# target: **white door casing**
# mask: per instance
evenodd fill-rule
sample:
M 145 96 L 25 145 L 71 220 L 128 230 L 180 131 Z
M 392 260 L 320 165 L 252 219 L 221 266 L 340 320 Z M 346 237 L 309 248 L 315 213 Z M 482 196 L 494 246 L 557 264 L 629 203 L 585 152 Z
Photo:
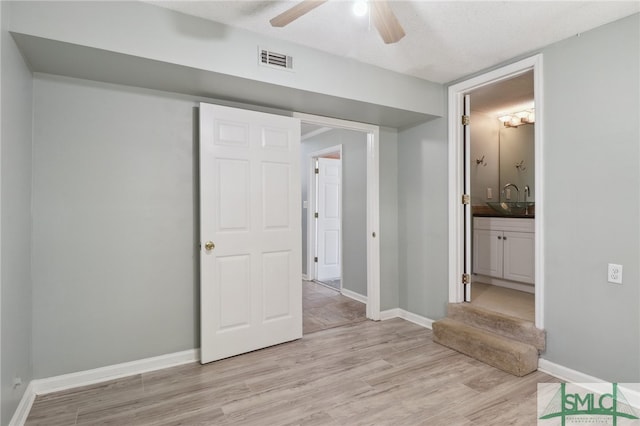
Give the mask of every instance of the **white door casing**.
M 538 54 L 450 86 L 448 90 L 449 153 L 449 297 L 449 303 L 458 303 L 465 300 L 459 278 L 464 269 L 464 210 L 460 201 L 462 187 L 462 179 L 464 179 L 462 143 L 463 135 L 459 124 L 463 109 L 463 95 L 481 87 L 514 77 L 530 70 L 534 70 L 534 100 L 536 111 L 535 136 L 535 186 L 536 190 L 535 240 L 535 324 L 537 328 L 544 329 L 544 290 L 545 286 L 544 271 L 545 260 L 544 255 L 544 229 L 545 224 L 544 191 L 544 172 L 543 168 L 544 150 L 544 127 L 543 74 L 543 54 Z
M 318 217 L 316 221 L 317 227 L 317 279 L 321 281 L 341 278 L 341 194 L 342 168 L 340 159 L 318 158 L 317 189 L 317 209 Z
M 299 118 L 306 123 L 329 127 L 353 130 L 367 133 L 367 215 L 366 220 L 367 226 L 367 280 L 366 315 L 368 319 L 380 320 L 380 244 L 379 231 L 380 213 L 379 190 L 379 145 L 380 131 L 378 126 L 319 116 L 300 113 L 294 113 L 293 116 Z M 313 269 L 312 256 L 309 256 L 308 271 Z M 312 241 L 314 237 L 312 232 L 309 232 L 308 241 Z M 312 219 L 308 217 L 308 223 L 312 223 Z M 309 231 L 313 227 L 308 227 Z
M 201 310 L 201 362 L 205 363 L 296 339 L 302 336 L 301 264 L 300 177 L 299 153 L 300 147 L 300 123 L 299 119 L 200 103 L 200 214 L 201 250 L 200 254 Z M 215 243 L 215 248 L 206 250 L 208 241 Z
M 472 255 L 471 238 L 472 233 L 471 222 L 471 203 L 470 198 L 471 192 L 470 165 L 471 141 L 470 120 L 463 126 L 464 162 L 464 170 L 463 193 L 469 197 L 467 204 L 463 204 L 464 216 L 464 274 L 468 277 L 468 281 L 464 284 L 464 300 L 471 303 L 471 287 L 471 259 Z M 471 115 L 471 98 L 468 94 L 464 96 L 464 115 L 469 119 Z M 462 121 L 459 125 L 463 125 Z

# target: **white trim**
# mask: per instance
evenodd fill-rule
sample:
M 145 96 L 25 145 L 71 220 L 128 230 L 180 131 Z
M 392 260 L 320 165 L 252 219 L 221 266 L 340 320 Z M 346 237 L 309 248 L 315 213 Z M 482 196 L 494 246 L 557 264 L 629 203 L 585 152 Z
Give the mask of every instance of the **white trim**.
M 558 364 L 540 357 L 538 364 L 538 370 L 567 382 L 584 384 L 587 385 L 591 383 L 610 383 L 607 381 Z M 632 389 L 626 386 L 621 385 L 620 388 L 629 403 L 635 407 L 640 409 L 640 389 Z M 597 389 L 588 389 L 592 391 Z
M 359 131 L 367 133 L 367 261 L 367 299 L 366 312 L 367 318 L 374 320 L 380 320 L 380 254 L 379 221 L 380 212 L 379 199 L 379 127 L 374 125 L 349 121 L 326 117 L 294 112 L 292 117 L 299 118 L 302 122 L 337 128 Z
M 410 312 L 400 308 L 395 308 L 380 312 L 380 320 L 386 320 L 394 318 L 401 318 L 408 321 L 426 328 L 432 330 L 432 325 L 435 321 L 431 319 Z
M 304 274 L 302 274 L 302 280 L 305 281 L 312 281 L 312 279 L 308 276 L 310 275 Z
M 196 362 L 200 360 L 200 349 L 193 349 L 139 360 L 88 370 L 42 379 L 34 380 L 29 384 L 33 386 L 33 390 L 36 395 L 40 395 L 98 383 L 106 381 L 148 372 Z
M 347 289 L 346 288 L 342 288 L 340 293 L 344 296 L 362 303 L 367 304 L 367 300 L 368 300 L 367 296 L 363 295 Z
M 325 127 L 321 127 L 319 128 L 314 130 L 303 135 L 301 135 L 301 141 L 304 141 L 310 138 L 314 137 L 332 130 L 331 128 Z
M 462 285 L 460 281 L 463 271 L 463 243 L 464 235 L 462 231 L 463 209 L 460 201 L 462 193 L 463 166 L 459 160 L 462 156 L 462 130 L 459 124 L 462 113 L 462 99 L 464 94 L 480 87 L 513 77 L 533 69 L 534 73 L 534 99 L 536 111 L 535 156 L 536 219 L 535 224 L 535 323 L 537 328 L 544 329 L 544 214 L 543 137 L 544 133 L 543 126 L 544 116 L 542 55 L 538 54 L 506 66 L 449 87 L 448 92 L 449 148 L 449 288 L 449 302 L 458 303 L 463 301 Z
M 32 380 L 27 387 L 13 415 L 13 416 L 9 422 L 9 426 L 20 426 L 24 425 L 27 419 L 31 409 L 36 397 L 36 393 L 34 391 L 33 382 Z
M 399 318 L 401 309 L 399 308 L 392 308 L 394 309 L 385 310 L 380 312 L 380 320 L 383 321 L 395 318 Z

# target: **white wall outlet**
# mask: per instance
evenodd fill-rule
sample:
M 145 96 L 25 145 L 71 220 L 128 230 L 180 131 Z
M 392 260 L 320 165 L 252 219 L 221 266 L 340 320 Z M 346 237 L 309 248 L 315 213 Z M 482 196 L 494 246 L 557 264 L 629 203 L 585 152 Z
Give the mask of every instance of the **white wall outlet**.
M 488 199 L 492 199 L 492 189 L 491 187 L 487 187 L 486 192 L 486 198 Z
M 608 282 L 611 283 L 622 284 L 622 278 L 623 266 L 618 264 L 608 264 Z
M 511 198 L 511 188 L 507 188 L 505 191 L 505 198 L 508 200 L 512 199 Z
M 13 382 L 13 387 L 16 388 L 22 385 L 22 379 L 19 377 L 14 377 Z

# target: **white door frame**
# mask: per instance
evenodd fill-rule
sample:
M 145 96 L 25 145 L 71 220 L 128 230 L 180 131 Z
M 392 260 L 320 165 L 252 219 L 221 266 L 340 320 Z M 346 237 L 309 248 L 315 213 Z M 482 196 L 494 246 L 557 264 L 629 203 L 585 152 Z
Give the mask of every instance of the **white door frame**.
M 544 329 L 544 286 L 545 282 L 544 267 L 544 217 L 543 134 L 544 107 L 543 98 L 543 58 L 541 53 L 448 87 L 449 152 L 449 303 L 459 303 L 464 300 L 463 287 L 461 283 L 464 257 L 464 233 L 463 229 L 464 211 L 461 203 L 463 175 L 463 154 L 462 143 L 463 133 L 460 121 L 463 111 L 463 100 L 464 94 L 483 86 L 514 77 L 530 70 L 534 70 L 534 99 L 536 112 L 535 147 L 535 186 L 536 190 L 535 227 L 535 326 Z
M 315 183 L 317 179 L 315 172 L 315 161 L 320 157 L 329 154 L 338 152 L 342 162 L 342 144 L 310 153 L 307 159 L 307 168 L 309 175 L 308 195 L 309 205 L 307 211 L 307 276 L 311 281 L 317 278 L 316 264 L 314 260 L 315 255 L 317 235 L 317 228 L 314 213 L 317 209 L 317 189 Z M 340 203 L 341 208 L 340 217 L 341 224 L 340 241 L 340 265 L 341 287 L 342 289 L 343 267 L 343 236 L 344 232 L 343 227 L 342 207 L 343 203 L 343 191 L 341 190 L 340 196 L 341 200 Z
M 298 118 L 304 123 L 363 132 L 367 134 L 367 227 L 367 292 L 366 315 L 368 319 L 380 320 L 380 251 L 379 228 L 379 127 L 374 125 L 343 120 L 301 113 L 293 113 L 293 118 Z

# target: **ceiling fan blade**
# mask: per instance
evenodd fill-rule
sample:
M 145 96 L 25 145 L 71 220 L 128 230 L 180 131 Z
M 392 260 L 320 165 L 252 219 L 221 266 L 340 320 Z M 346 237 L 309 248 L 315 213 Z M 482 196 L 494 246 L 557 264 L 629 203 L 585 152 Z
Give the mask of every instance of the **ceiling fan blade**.
M 304 0 L 275 17 L 270 20 L 271 25 L 274 27 L 283 27 L 287 25 L 305 14 L 326 2 L 328 0 Z
M 405 32 L 391 8 L 387 0 L 375 0 L 370 1 L 373 21 L 375 26 L 383 40 L 387 44 L 396 43 L 405 36 Z

